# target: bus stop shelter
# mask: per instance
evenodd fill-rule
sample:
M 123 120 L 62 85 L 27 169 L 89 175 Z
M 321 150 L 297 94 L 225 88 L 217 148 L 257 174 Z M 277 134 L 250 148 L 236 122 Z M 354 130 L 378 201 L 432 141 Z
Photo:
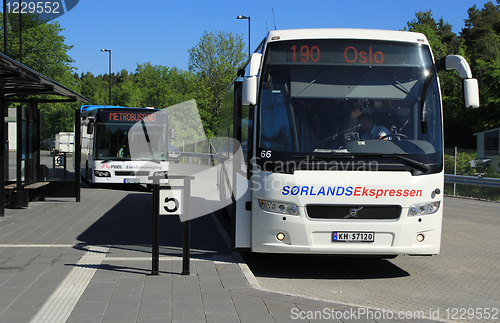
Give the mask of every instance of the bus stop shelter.
M 0 205 L 0 216 L 4 216 L 6 189 L 9 190 L 10 199 L 19 200 L 21 207 L 28 203 L 32 193 L 45 186 L 44 191 L 57 197 L 60 191 L 62 197 L 73 196 L 79 201 L 80 191 L 79 160 L 81 150 L 75 146 L 75 179 L 71 182 L 60 181 L 52 183 L 42 182 L 45 175 L 43 169 L 40 165 L 40 111 L 38 107 L 38 103 L 89 102 L 88 99 L 26 66 L 0 53 L 0 104 L 1 108 L 0 119 L 0 141 L 5 146 L 0 152 L 0 176 L 1 180 L 0 193 L 4 198 L 4 202 Z M 5 121 L 9 103 L 20 103 L 16 112 L 17 141 L 16 176 L 15 183 L 6 183 L 6 175 L 10 166 L 6 163 L 8 158 L 7 129 Z M 75 138 L 79 138 L 76 133 L 80 130 L 79 125 L 75 130 Z M 79 109 L 75 110 L 75 117 L 79 114 Z M 75 145 L 79 145 L 79 140 L 75 140 Z M 75 121 L 77 125 L 80 116 Z

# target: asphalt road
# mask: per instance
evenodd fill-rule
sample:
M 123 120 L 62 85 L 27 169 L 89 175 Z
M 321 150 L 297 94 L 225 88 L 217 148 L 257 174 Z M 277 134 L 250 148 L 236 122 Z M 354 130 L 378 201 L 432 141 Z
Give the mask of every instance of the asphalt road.
M 261 288 L 272 291 L 358 306 L 362 306 L 399 312 L 403 311 L 414 317 L 422 316 L 456 322 L 500 322 L 500 203 L 461 198 L 445 197 L 441 254 L 430 257 L 420 257 L 400 256 L 391 260 L 381 260 L 366 258 L 355 258 L 328 256 L 280 255 L 243 256 Z M 193 185 L 193 195 L 203 197 L 210 200 L 216 200 L 218 196 L 216 187 L 217 171 L 213 168 L 207 171 L 207 166 L 174 164 L 170 171 L 194 174 L 203 181 L 198 185 Z M 219 217 L 227 231 L 231 223 Z
M 325 256 L 269 255 L 245 257 L 247 263 L 262 288 L 283 293 L 348 304 L 408 313 L 415 317 L 419 315 L 457 322 L 500 322 L 500 236 L 500 203 L 450 197 L 446 197 L 444 204 L 444 215 L 441 254 L 430 257 L 420 257 L 400 256 L 391 260 L 379 260 L 367 258 L 353 258 Z

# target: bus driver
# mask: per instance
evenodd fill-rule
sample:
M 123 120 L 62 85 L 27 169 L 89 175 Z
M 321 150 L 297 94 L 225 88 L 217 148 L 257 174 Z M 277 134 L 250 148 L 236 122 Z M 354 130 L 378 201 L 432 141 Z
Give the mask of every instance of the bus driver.
M 358 117 L 358 121 L 361 129 L 364 133 L 359 137 L 364 140 L 371 139 L 378 139 L 382 138 L 390 133 L 387 128 L 383 126 L 374 124 L 372 116 L 368 113 L 363 113 Z

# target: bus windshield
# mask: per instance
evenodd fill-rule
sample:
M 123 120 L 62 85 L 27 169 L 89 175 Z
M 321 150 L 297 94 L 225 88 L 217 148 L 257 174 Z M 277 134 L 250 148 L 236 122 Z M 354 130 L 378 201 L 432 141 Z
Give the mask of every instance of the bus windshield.
M 107 111 L 99 111 L 96 116 L 95 147 L 94 151 L 96 160 L 148 160 L 163 161 L 167 160 L 166 148 L 167 136 L 167 124 L 164 119 L 165 114 L 151 112 L 135 111 L 131 110 L 115 111 L 105 110 Z M 145 137 L 146 132 L 150 143 L 146 142 Z
M 354 155 L 358 154 L 411 155 L 411 159 L 427 163 L 442 163 L 442 133 L 441 106 L 438 81 L 429 47 L 421 44 L 381 41 L 345 40 L 306 40 L 273 42 L 268 44 L 262 75 L 257 144 L 258 149 L 312 155 L 319 158 L 323 155 Z

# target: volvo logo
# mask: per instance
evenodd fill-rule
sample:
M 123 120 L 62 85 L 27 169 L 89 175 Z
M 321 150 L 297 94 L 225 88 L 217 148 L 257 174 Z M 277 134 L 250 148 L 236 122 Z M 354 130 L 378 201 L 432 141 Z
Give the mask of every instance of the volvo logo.
M 358 207 L 360 208 L 351 208 L 349 209 L 349 213 L 345 216 L 344 217 L 345 219 L 350 218 L 357 218 L 358 214 L 358 212 L 362 209 L 364 208 L 362 207 Z

